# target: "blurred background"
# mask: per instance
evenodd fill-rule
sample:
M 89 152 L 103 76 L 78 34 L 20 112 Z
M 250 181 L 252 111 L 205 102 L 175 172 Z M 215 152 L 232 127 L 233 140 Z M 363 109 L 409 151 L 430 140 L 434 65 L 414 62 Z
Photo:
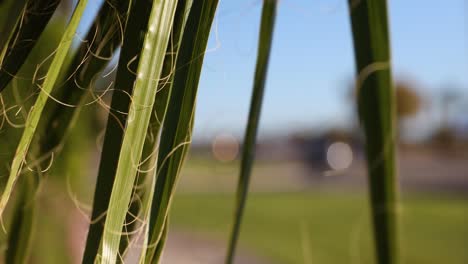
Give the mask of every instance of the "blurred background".
M 282 0 L 279 7 L 257 148 L 257 160 L 254 168 L 236 263 L 266 264 L 321 263 L 374 263 L 363 140 L 355 107 L 354 77 L 355 69 L 347 4 L 345 0 L 326 1 Z M 396 1 L 389 1 L 394 80 L 398 105 L 398 171 L 401 190 L 399 207 L 402 263 L 468 263 L 468 114 L 468 15 L 468 3 L 462 0 L 442 1 Z M 234 209 L 234 199 L 239 169 L 239 159 L 250 100 L 256 55 L 261 6 L 260 0 L 224 1 L 220 2 L 205 58 L 199 89 L 193 144 L 181 176 L 170 219 L 169 241 L 162 262 L 168 264 L 223 263 Z M 34 258 L 37 263 L 79 263 L 85 240 L 107 109 L 97 103 L 83 108 L 80 120 L 65 144 L 63 157 L 55 157 L 55 164 L 43 184 L 38 198 L 46 214 L 41 214 L 37 224 Z M 68 2 L 47 30 L 58 37 L 74 3 Z M 106 89 L 110 77 L 99 80 L 95 88 L 97 92 Z M 101 1 L 89 1 L 90 22 Z M 37 50 L 38 58 L 29 62 L 33 66 L 51 51 Z M 58 254 L 44 254 L 52 244 Z M 86 34 L 87 21 L 83 21 L 81 33 Z M 114 68 L 111 62 L 107 73 Z

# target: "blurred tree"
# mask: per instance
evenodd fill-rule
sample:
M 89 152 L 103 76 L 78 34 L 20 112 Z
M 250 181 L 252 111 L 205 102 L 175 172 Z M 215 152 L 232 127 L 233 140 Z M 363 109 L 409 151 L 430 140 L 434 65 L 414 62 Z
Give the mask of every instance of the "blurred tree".
M 397 82 L 395 85 L 395 89 L 397 105 L 397 116 L 399 120 L 406 118 L 415 116 L 422 108 L 422 100 L 418 93 L 415 90 L 412 85 L 407 82 Z

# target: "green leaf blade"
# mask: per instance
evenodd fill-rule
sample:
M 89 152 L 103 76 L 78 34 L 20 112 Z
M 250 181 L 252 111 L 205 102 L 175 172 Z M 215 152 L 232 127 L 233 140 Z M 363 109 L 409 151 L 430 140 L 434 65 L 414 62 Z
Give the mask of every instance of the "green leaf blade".
M 8 42 L 12 39 L 20 21 L 22 15 L 27 5 L 28 0 L 10 0 L 0 4 L 0 36 L 3 36 L 0 40 L 0 65 L 3 65 L 3 59 L 7 49 L 8 49 Z
M 94 197 L 99 197 L 99 199 L 93 199 L 93 205 L 91 217 L 92 221 L 89 227 L 82 263 L 93 263 L 97 256 L 101 242 L 105 218 L 103 217 L 108 210 L 109 202 L 115 178 L 117 166 L 121 149 L 123 134 L 130 102 L 129 94 L 132 94 L 133 89 L 133 85 L 136 79 L 135 73 L 140 57 L 134 55 L 140 53 L 142 49 L 144 40 L 144 32 L 146 32 L 151 9 L 152 4 L 152 0 L 140 0 L 138 1 L 130 1 L 128 4 L 129 8 L 127 18 L 124 24 L 124 37 L 118 63 L 115 85 L 110 108 L 110 114 L 107 122 L 100 164 L 94 193 Z M 121 4 L 127 0 L 118 0 Z
M 120 233 L 122 229 L 133 189 L 133 185 L 136 177 L 142 153 L 145 138 L 151 115 L 157 89 L 156 89 L 164 61 L 164 56 L 168 42 L 171 30 L 176 7 L 177 1 L 159 1 L 161 2 L 154 2 L 148 25 L 148 31 L 145 38 L 144 46 L 138 68 L 136 81 L 122 145 L 120 156 L 105 223 L 102 245 L 102 263 L 116 263 L 121 235 Z
M 177 6 L 171 35 L 165 57 L 162 71 L 154 104 L 146 139 L 144 145 L 142 157 L 141 171 L 139 172 L 137 180 L 135 184 L 135 196 L 140 198 L 133 200 L 127 215 L 127 221 L 133 223 L 126 226 L 125 231 L 131 233 L 139 228 L 135 239 L 143 235 L 147 241 L 148 233 L 147 223 L 149 223 L 149 212 L 150 212 L 156 173 L 161 129 L 166 115 L 173 82 L 174 73 L 176 69 L 176 63 L 179 49 L 187 18 L 192 2 L 191 0 L 179 0 Z M 121 240 L 120 252 L 125 252 L 128 248 L 131 238 L 130 234 L 127 238 Z M 140 253 L 143 261 L 146 253 L 146 248 L 143 248 Z
M 44 107 L 57 79 L 62 65 L 70 48 L 77 29 L 87 3 L 87 0 L 80 0 L 74 12 L 70 22 L 63 36 L 47 74 L 40 93 L 26 121 L 25 129 L 18 146 L 16 152 L 11 168 L 11 171 L 5 188 L 0 199 L 0 217 L 1 217 L 11 195 L 14 186 L 24 164 L 27 152 L 35 132 Z
M 398 193 L 396 180 L 395 157 L 395 102 L 390 63 L 390 46 L 387 13 L 387 1 L 349 1 L 356 62 L 358 75 L 357 82 L 358 111 L 366 138 L 366 147 L 369 178 L 370 195 L 377 261 L 381 264 L 391 264 L 398 263 L 397 210 Z
M 74 117 L 85 102 L 87 96 L 90 91 L 90 87 L 95 80 L 96 76 L 101 73 L 112 58 L 114 53 L 121 43 L 122 35 L 120 31 L 121 20 L 125 15 L 128 6 L 126 1 L 107 0 L 101 7 L 90 29 L 78 50 L 74 55 L 71 63 L 67 71 L 65 84 L 53 95 L 58 101 L 63 102 L 68 105 L 63 105 L 53 101 L 49 101 L 46 107 L 45 113 L 42 118 L 47 119 L 44 129 L 49 130 L 47 135 L 41 143 L 41 153 L 45 154 L 51 151 L 60 152 L 60 142 L 64 140 L 68 131 L 71 129 Z
M 13 216 L 11 227 L 10 226 L 8 237 L 8 247 L 5 256 L 5 263 L 18 264 L 28 263 L 32 246 L 35 223 L 36 207 L 35 198 L 38 181 L 34 174 L 28 172 L 22 180 L 19 190 L 19 196 Z
M 7 86 L 10 81 L 17 73 L 26 60 L 28 56 L 31 52 L 55 11 L 60 2 L 56 0 L 28 0 L 22 16 L 17 16 L 21 18 L 21 23 L 17 25 L 14 33 L 14 37 L 9 38 L 4 48 L 0 53 L 5 56 L 0 55 L 0 92 Z M 4 44 L 0 43 L 0 49 Z
M 245 132 L 245 136 L 241 162 L 240 173 L 237 190 L 234 223 L 231 231 L 231 235 L 226 258 L 226 263 L 229 264 L 233 263 L 235 254 L 236 246 L 240 232 L 241 223 L 248 192 L 249 184 L 253 165 L 255 157 L 255 152 L 256 140 L 266 79 L 272 42 L 277 6 L 277 0 L 264 0 L 263 3 L 258 50 L 256 69 L 252 96 L 247 127 Z
M 181 45 L 177 59 L 176 68 L 169 104 L 163 126 L 156 175 L 156 181 L 151 208 L 148 248 L 146 255 L 146 263 L 156 263 L 160 260 L 158 253 L 162 246 L 161 238 L 164 232 L 165 225 L 178 176 L 190 143 L 198 84 L 209 34 L 218 2 L 217 0 L 198 0 L 193 2 L 183 35 Z

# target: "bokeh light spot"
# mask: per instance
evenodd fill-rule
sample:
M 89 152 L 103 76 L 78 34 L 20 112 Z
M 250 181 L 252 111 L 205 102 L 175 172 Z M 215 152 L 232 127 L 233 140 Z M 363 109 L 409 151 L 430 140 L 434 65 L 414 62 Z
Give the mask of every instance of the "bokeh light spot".
M 239 145 L 238 141 L 233 135 L 229 134 L 221 134 L 216 136 L 212 143 L 212 153 L 215 159 L 220 161 L 222 162 L 226 162 L 233 161 L 237 157 L 239 150 Z
M 330 167 L 334 170 L 343 170 L 348 168 L 351 164 L 353 160 L 353 153 L 351 148 L 349 144 L 342 142 L 335 142 L 329 146 L 327 152 L 327 161 Z

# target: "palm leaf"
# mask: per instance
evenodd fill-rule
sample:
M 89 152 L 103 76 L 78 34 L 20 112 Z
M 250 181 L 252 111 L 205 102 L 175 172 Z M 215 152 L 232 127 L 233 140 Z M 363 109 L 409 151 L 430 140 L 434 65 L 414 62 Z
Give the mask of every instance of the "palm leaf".
M 47 120 L 42 130 L 49 130 L 41 144 L 41 153 L 45 154 L 51 151 L 59 152 L 60 143 L 63 139 L 71 124 L 70 120 L 74 120 L 75 110 L 81 107 L 85 102 L 85 96 L 92 91 L 88 90 L 98 74 L 103 71 L 105 66 L 109 63 L 114 53 L 121 43 L 122 37 L 121 31 L 122 25 L 122 20 L 126 13 L 128 6 L 127 1 L 117 0 L 107 0 L 102 6 L 91 27 L 80 47 L 74 56 L 65 77 L 67 78 L 61 89 L 57 89 L 53 97 L 64 104 L 59 104 L 53 100 L 48 102 L 42 118 Z
M 125 124 L 130 103 L 130 99 L 128 95 L 131 94 L 136 77 L 134 73 L 139 62 L 140 56 L 134 56 L 142 51 L 144 38 L 143 37 L 148 25 L 152 2 L 151 0 L 141 0 L 128 2 L 129 10 L 127 18 L 124 24 L 124 37 L 120 54 L 115 82 L 114 91 L 112 98 L 109 117 L 107 123 L 99 168 L 94 195 L 92 213 L 91 217 L 92 221 L 89 228 L 83 259 L 83 263 L 93 263 L 96 258 L 102 238 L 104 223 L 104 215 L 108 208 L 116 171 L 124 131 L 123 124 Z M 121 2 L 126 2 L 126 0 L 118 0 Z
M 22 16 L 16 16 L 21 19 L 17 24 L 16 28 L 11 38 L 8 39 L 6 45 L 2 44 L 0 39 L 0 48 L 3 47 L 2 54 L 5 56 L 0 55 L 0 92 L 4 89 L 13 77 L 15 76 L 37 42 L 57 7 L 60 1 L 56 0 L 28 0 Z M 15 0 L 19 3 L 23 2 Z
M 191 139 L 195 102 L 200 74 L 208 38 L 218 1 L 214 0 L 198 0 L 193 2 L 184 31 L 176 65 L 176 70 L 168 108 L 162 131 L 158 161 L 156 182 L 150 215 L 149 236 L 149 244 L 146 256 L 146 263 L 158 263 L 158 258 L 156 252 L 156 248 L 162 236 L 174 191 L 176 181 Z
M 160 134 L 162 123 L 165 118 L 169 100 L 169 96 L 172 89 L 173 80 L 178 52 L 183 32 L 187 18 L 192 2 L 191 0 L 179 0 L 177 5 L 172 32 L 166 52 L 164 63 L 159 83 L 154 105 L 143 150 L 141 168 L 135 186 L 135 192 L 134 197 L 139 199 L 132 199 L 132 203 L 126 221 L 132 223 L 126 226 L 124 231 L 130 234 L 135 233 L 139 235 L 144 231 L 144 236 L 147 237 L 147 229 L 145 223 L 149 223 L 149 211 L 150 211 L 155 179 L 154 178 L 158 156 Z M 127 249 L 128 244 L 132 237 L 129 235 L 121 241 L 120 251 L 123 252 Z M 142 232 L 134 232 L 138 227 Z M 142 252 L 143 257 L 146 253 Z M 138 219 L 134 218 L 138 215 Z M 134 238 L 139 240 L 139 237 Z
M 374 234 L 378 263 L 383 264 L 397 263 L 398 255 L 397 245 L 396 214 L 397 192 L 395 166 L 395 106 L 390 64 L 390 52 L 387 13 L 387 4 L 385 0 L 379 1 L 349 1 L 356 62 L 358 74 L 357 84 L 359 116 L 366 136 L 366 147 L 373 223 L 374 227 Z
M 242 156 L 239 180 L 237 190 L 235 220 L 232 231 L 226 259 L 226 263 L 233 263 L 237 243 L 240 231 L 241 222 L 247 197 L 250 177 L 255 156 L 255 151 L 256 139 L 266 79 L 274 27 L 276 12 L 277 0 L 264 0 L 260 29 L 259 44 L 258 49 L 257 62 L 254 83 L 247 128 L 245 134 L 245 139 Z
M 11 228 L 9 229 L 8 246 L 5 256 L 5 263 L 18 264 L 28 263 L 34 231 L 36 205 L 35 201 L 36 189 L 38 184 L 38 180 L 32 172 L 27 172 L 19 182 L 20 187 L 18 200 L 16 202 L 16 207 L 13 213 L 12 224 Z
M 129 113 L 129 117 L 127 121 L 114 183 L 109 203 L 109 207 L 107 213 L 102 241 L 102 263 L 116 263 L 121 235 L 120 233 L 124 225 L 125 216 L 127 211 L 140 161 L 147 130 L 152 112 L 154 102 L 157 89 L 156 89 L 160 76 L 164 60 L 164 56 L 168 43 L 176 7 L 177 1 L 166 1 L 162 0 L 153 3 L 152 9 L 148 25 L 148 31 L 145 37 L 144 46 L 139 63 L 136 80 L 132 97 L 132 102 Z
M 57 49 L 50 67 L 48 71 L 39 95 L 26 121 L 25 129 L 18 146 L 16 152 L 11 168 L 11 171 L 5 188 L 0 199 L 0 217 L 1 217 L 9 199 L 14 186 L 24 164 L 29 146 L 36 130 L 38 124 L 44 107 L 59 75 L 61 67 L 71 46 L 72 41 L 74 37 L 79 23 L 87 3 L 87 0 L 80 0 L 76 8 L 59 45 Z
M 10 0 L 0 4 L 0 36 L 3 36 L 0 40 L 0 65 L 4 64 L 3 63 L 3 59 L 8 48 L 9 41 L 13 39 L 14 34 L 16 30 L 19 25 L 22 15 L 25 11 L 28 0 Z
M 23 170 L 24 174 L 19 178 L 15 193 L 16 200 L 14 203 L 10 202 L 11 206 L 12 219 L 7 231 L 8 238 L 7 245 L 7 249 L 4 255 L 6 263 L 27 263 L 31 247 L 30 242 L 35 232 L 34 223 L 38 211 L 35 209 L 36 204 L 36 190 L 39 183 L 39 179 L 42 175 L 41 163 L 36 161 L 40 160 L 39 149 L 37 142 L 33 142 L 28 152 L 29 160 L 34 160 L 27 166 L 34 171 Z M 60 42 L 64 29 L 57 33 L 57 28 L 63 28 L 58 23 L 54 23 L 44 32 L 44 36 L 39 42 L 41 49 L 35 49 L 28 58 L 27 62 L 20 72 L 21 76 L 26 76 L 30 78 L 35 72 L 39 75 L 44 75 L 51 63 L 44 63 L 41 69 L 36 70 L 35 66 L 40 63 L 54 51 Z M 21 111 L 16 114 L 15 119 L 21 123 L 25 122 L 37 96 L 35 92 L 31 94 L 35 84 L 26 79 L 15 79 L 12 83 L 11 88 L 2 92 L 3 102 L 11 105 L 16 105 L 20 107 Z M 0 140 L 2 160 L 5 164 L 13 160 L 16 148 L 20 140 L 24 127 L 10 126 L 3 126 Z M 38 139 L 42 138 L 42 132 L 37 131 L 34 139 Z M 25 100 L 29 97 L 32 100 Z M 7 177 L 4 177 L 6 184 Z M 45 118 L 41 118 L 41 123 Z M 10 173 L 1 171 L 0 173 Z

